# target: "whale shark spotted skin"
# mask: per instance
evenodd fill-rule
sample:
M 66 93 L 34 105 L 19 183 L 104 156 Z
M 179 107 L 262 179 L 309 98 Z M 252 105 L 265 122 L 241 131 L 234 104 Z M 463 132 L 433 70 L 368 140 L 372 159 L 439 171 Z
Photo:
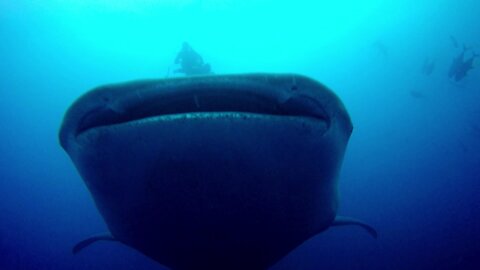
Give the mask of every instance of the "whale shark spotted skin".
M 240 74 L 136 81 L 99 87 L 80 97 L 67 111 L 60 132 L 60 142 L 80 173 L 109 229 L 109 234 L 94 236 L 78 243 L 74 248 L 74 253 L 99 240 L 111 240 L 120 242 L 133 248 L 171 269 L 267 269 L 303 242 L 333 225 L 360 225 L 376 238 L 375 229 L 357 220 L 336 216 L 337 204 L 337 181 L 342 160 L 352 129 L 352 124 L 348 114 L 338 97 L 323 85 L 309 78 L 294 74 Z

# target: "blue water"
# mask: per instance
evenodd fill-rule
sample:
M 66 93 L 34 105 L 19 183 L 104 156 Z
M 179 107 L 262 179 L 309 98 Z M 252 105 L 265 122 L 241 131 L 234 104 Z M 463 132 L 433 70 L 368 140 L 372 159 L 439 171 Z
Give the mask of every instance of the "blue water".
M 79 95 L 98 85 L 143 78 L 162 78 L 171 74 L 173 60 L 183 41 L 188 41 L 219 74 L 254 72 L 293 72 L 311 76 L 332 88 L 344 102 L 353 120 L 354 128 L 342 169 L 340 182 L 341 204 L 339 213 L 360 218 L 377 228 L 380 237 L 375 241 L 363 231 L 353 227 L 333 228 L 309 240 L 274 266 L 274 270 L 297 269 L 428 269 L 480 269 L 480 59 L 467 76 L 458 82 L 447 77 L 451 62 L 461 51 L 463 44 L 470 48 L 467 54 L 480 53 L 480 3 L 475 0 L 338 1 L 330 4 L 306 0 L 286 1 L 260 0 L 104 1 L 17 0 L 0 2 L 0 269 L 166 269 L 128 247 L 109 242 L 95 244 L 77 255 L 71 255 L 71 248 L 79 240 L 107 229 L 79 175 L 58 143 L 57 135 L 64 112 Z M 424 58 L 435 59 L 435 68 L 430 75 L 422 74 Z

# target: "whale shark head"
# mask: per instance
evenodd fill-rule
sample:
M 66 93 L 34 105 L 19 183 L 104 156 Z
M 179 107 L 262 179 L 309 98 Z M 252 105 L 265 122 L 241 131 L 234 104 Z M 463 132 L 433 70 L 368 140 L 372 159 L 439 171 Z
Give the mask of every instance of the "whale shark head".
M 309 78 L 293 74 L 245 74 L 136 81 L 99 87 L 79 98 L 66 113 L 60 132 L 60 143 L 72 160 L 90 191 L 98 208 L 114 238 L 172 269 L 264 269 L 273 264 L 301 243 L 330 226 L 335 218 L 337 206 L 337 177 L 352 127 L 348 113 L 337 96 L 323 85 Z

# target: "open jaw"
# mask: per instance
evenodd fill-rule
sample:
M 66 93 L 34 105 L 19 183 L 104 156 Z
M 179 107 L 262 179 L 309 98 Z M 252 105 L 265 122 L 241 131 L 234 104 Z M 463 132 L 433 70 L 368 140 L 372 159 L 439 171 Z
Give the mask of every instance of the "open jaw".
M 123 125 L 145 123 L 150 123 L 188 119 L 217 119 L 221 118 L 240 119 L 254 118 L 258 119 L 287 118 L 291 120 L 299 120 L 322 125 L 327 128 L 330 122 L 329 117 L 319 102 L 313 98 L 306 95 L 296 94 L 286 94 L 282 92 L 273 92 L 245 87 L 240 89 L 229 89 L 227 85 L 217 85 L 211 88 L 196 87 L 194 85 L 190 87 L 180 87 L 176 93 L 175 88 L 150 90 L 146 92 L 142 90 L 131 89 L 128 93 L 100 106 L 95 107 L 83 114 L 74 131 L 75 137 L 92 130 L 117 125 Z

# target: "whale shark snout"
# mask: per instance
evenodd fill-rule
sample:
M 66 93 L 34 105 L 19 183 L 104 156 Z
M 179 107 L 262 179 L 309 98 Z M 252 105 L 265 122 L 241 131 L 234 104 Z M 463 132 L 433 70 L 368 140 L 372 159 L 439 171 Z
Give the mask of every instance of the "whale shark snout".
M 348 114 L 338 97 L 323 85 L 309 78 L 293 74 L 244 74 L 138 81 L 100 87 L 89 92 L 77 100 L 66 113 L 60 132 L 60 143 L 69 155 L 89 189 L 97 206 L 109 229 L 111 236 L 97 236 L 81 242 L 74 248 L 75 252 L 98 240 L 112 239 L 124 243 L 172 269 L 266 269 L 304 241 L 332 225 L 356 224 L 368 229 L 373 234 L 374 230 L 359 221 L 336 218 L 338 174 L 348 140 L 352 131 L 352 125 Z

